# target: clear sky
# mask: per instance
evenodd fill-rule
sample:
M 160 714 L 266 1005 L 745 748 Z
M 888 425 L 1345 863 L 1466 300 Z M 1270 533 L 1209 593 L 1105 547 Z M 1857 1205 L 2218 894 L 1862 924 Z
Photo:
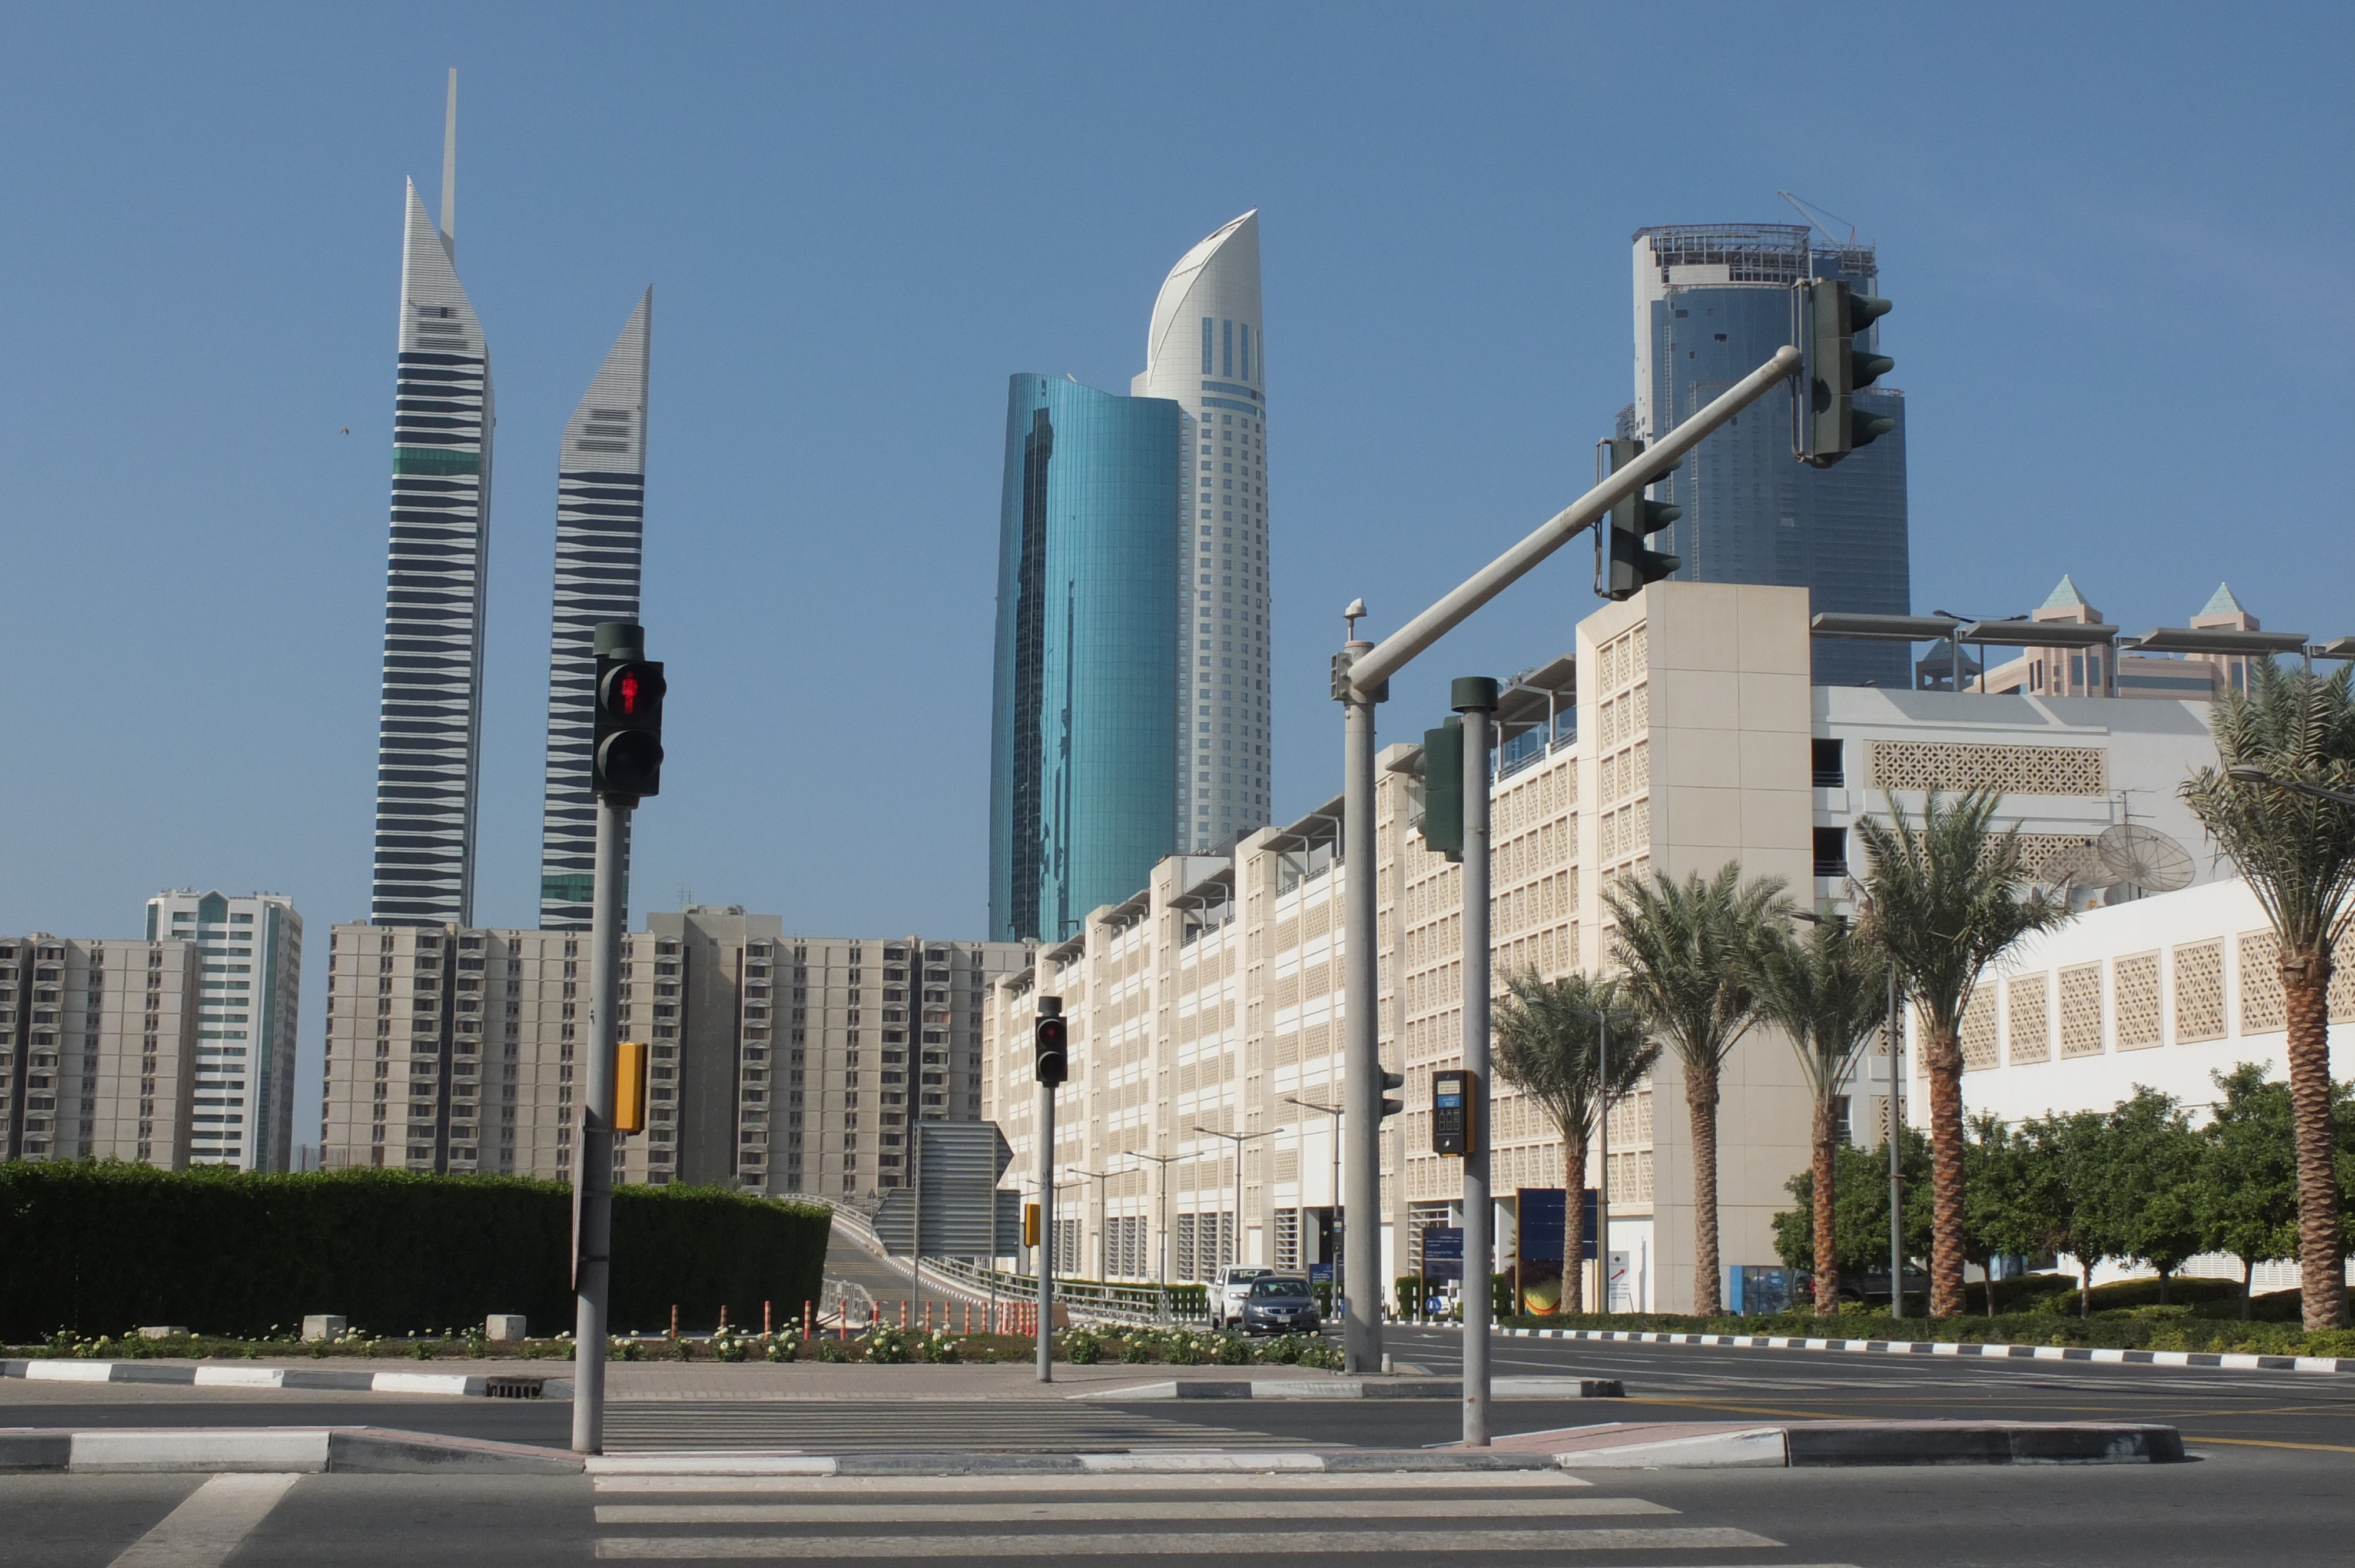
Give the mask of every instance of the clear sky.
M 131 935 L 145 895 L 168 885 L 291 893 L 311 927 L 304 1099 L 315 1077 L 326 927 L 366 914 L 402 185 L 409 175 L 437 210 L 443 71 L 461 69 L 458 265 L 490 339 L 498 397 L 478 922 L 535 922 L 555 462 L 559 430 L 644 286 L 655 287 L 645 599 L 650 650 L 671 672 L 665 793 L 639 815 L 634 915 L 691 896 L 783 914 L 788 930 L 980 936 L 985 920 L 988 671 L 1006 376 L 1034 369 L 1125 390 L 1161 277 L 1190 244 L 1248 207 L 1263 214 L 1279 821 L 1335 791 L 1340 737 L 1326 666 L 1355 594 L 1385 632 L 1586 486 L 1595 440 L 1633 391 L 1628 237 L 1654 222 L 1794 221 L 1778 188 L 1843 217 L 1881 250 L 1892 383 L 1909 394 L 1914 606 L 2008 615 L 2038 603 L 2063 571 L 2129 629 L 2183 622 L 2224 577 L 2270 628 L 2355 632 L 2349 596 L 2350 20 L 2345 6 L 1356 5 L 10 6 L 0 62 L 0 193 L 11 219 L 0 418 L 0 620 L 20 677 L 0 767 L 0 930 Z M 1432 723 L 1450 675 L 1508 673 L 1565 650 L 1590 598 L 1591 555 L 1573 547 L 1393 683 L 1388 734 Z

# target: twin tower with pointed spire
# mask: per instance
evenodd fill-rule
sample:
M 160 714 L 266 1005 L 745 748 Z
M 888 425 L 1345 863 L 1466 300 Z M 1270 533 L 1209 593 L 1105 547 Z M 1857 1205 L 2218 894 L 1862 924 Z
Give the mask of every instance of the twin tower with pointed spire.
M 489 514 L 496 414 L 487 344 L 455 270 L 456 70 L 450 71 L 440 225 L 430 217 L 412 180 L 408 184 L 400 313 L 371 920 L 377 926 L 473 925 Z M 639 618 L 652 289 L 640 301 L 563 432 L 558 472 L 540 912 L 542 928 L 589 929 L 593 876 L 593 625 Z

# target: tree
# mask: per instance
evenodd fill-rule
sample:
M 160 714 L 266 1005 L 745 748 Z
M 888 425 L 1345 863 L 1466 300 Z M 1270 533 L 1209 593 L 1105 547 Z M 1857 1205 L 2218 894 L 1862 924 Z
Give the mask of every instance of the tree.
M 1868 1148 L 1844 1142 L 1837 1147 L 1833 1165 L 1834 1255 L 1844 1276 L 1857 1277 L 1886 1270 L 1889 1262 L 1888 1177 L 1885 1146 Z M 1900 1172 L 1903 1191 L 1901 1248 L 1909 1256 L 1926 1255 L 1932 1236 L 1928 1181 L 1930 1151 L 1927 1140 L 1917 1129 L 1904 1128 L 1900 1142 Z M 1772 1221 L 1778 1255 L 1793 1270 L 1806 1271 L 1817 1254 L 1814 1224 L 1816 1183 L 1812 1167 L 1795 1173 L 1785 1184 L 1799 1206 L 1775 1214 Z
M 2097 1231 L 2115 1244 L 2117 1255 L 2137 1259 L 2150 1266 L 2160 1277 L 2160 1303 L 2166 1303 L 2172 1272 L 2201 1248 L 2196 1208 L 2201 1141 L 2174 1097 L 2137 1084 L 2132 1096 L 2108 1113 L 2094 1157 L 2097 1161 L 2087 1197 L 2098 1214 Z
M 1760 1012 L 1786 1032 L 1813 1096 L 1811 1147 L 1815 1215 L 1813 1261 L 1817 1312 L 1820 1317 L 1838 1314 L 1839 1269 L 1835 1241 L 1834 1158 L 1839 1142 L 1838 1108 L 1865 1043 L 1886 1020 L 1887 972 L 1885 956 L 1840 924 L 1819 920 L 1805 938 L 1796 938 L 1777 926 L 1762 932 L 1756 979 Z
M 1531 969 L 1508 980 L 1508 997 L 1493 1020 L 1494 1069 L 1500 1079 L 1540 1102 L 1562 1139 L 1565 1166 L 1562 1312 L 1582 1311 L 1583 1204 L 1588 1144 L 1608 1103 L 1633 1091 L 1656 1063 L 1660 1048 L 1643 1037 L 1643 1020 L 1620 996 L 1617 982 L 1574 973 L 1548 982 Z M 1598 1255 L 1608 1268 L 1607 1237 L 1598 1239 Z M 1602 1310 L 1609 1310 L 1606 1273 Z
M 2027 1121 L 2020 1127 L 2022 1181 L 2014 1217 L 2020 1236 L 2030 1244 L 2022 1249 L 2035 1255 L 2068 1253 L 2076 1258 L 2080 1271 L 2080 1316 L 2090 1316 L 2091 1277 L 2102 1261 L 2123 1253 L 2118 1238 L 2105 1228 L 2111 1213 L 2101 1198 L 2100 1184 L 2107 1177 L 2109 1122 L 2105 1112 L 2082 1111 L 2054 1114 Z
M 2065 920 L 2065 906 L 2039 890 L 2027 892 L 2016 826 L 1998 834 L 1991 825 L 2001 794 L 1978 789 L 1948 801 L 1934 789 L 1927 796 L 1918 831 L 1893 796 L 1885 797 L 1890 822 L 1859 818 L 1855 825 L 1867 851 L 1865 935 L 1886 952 L 1922 1025 L 1923 1066 L 1929 1084 L 1934 1229 L 1931 1270 L 1931 1315 L 1950 1317 L 1964 1310 L 1965 1208 L 1961 1022 L 1981 973 L 2021 938 Z
M 2028 1140 L 2016 1135 L 2002 1119 L 1987 1114 L 1969 1118 L 1965 1165 L 1966 1256 L 1981 1265 L 1987 1277 L 1986 1308 L 1989 1318 L 1998 1315 L 1994 1259 L 2000 1255 L 2034 1255 L 2041 1251 L 2041 1237 L 2030 1205 L 2033 1152 Z
M 1764 935 L 1784 912 L 1781 879 L 1742 880 L 1739 863 L 1729 862 L 1707 880 L 1695 873 L 1680 883 L 1663 873 L 1626 880 L 1604 892 L 1603 899 L 1617 924 L 1612 954 L 1625 969 L 1625 993 L 1682 1065 L 1686 1101 L 1692 1136 L 1695 1185 L 1695 1313 L 1714 1317 L 1721 1312 L 1716 1120 L 1723 1058 L 1758 1016 L 1754 978 Z
M 2243 1321 L 2248 1320 L 2254 1269 L 2257 1264 L 2296 1255 L 2298 1210 L 2293 1108 L 2286 1085 L 2268 1081 L 2268 1065 L 2245 1062 L 2229 1071 L 2211 1074 L 2223 1097 L 2203 1130 L 2194 1211 L 2202 1247 L 2237 1257 L 2243 1265 Z
M 2348 1324 L 2327 1021 L 2327 998 L 2335 947 L 2355 912 L 2355 809 L 2283 787 L 2284 780 L 2343 791 L 2355 788 L 2355 666 L 2342 665 L 2328 677 L 2252 660 L 2250 693 L 2225 692 L 2212 706 L 2211 724 L 2222 768 L 2200 768 L 2181 786 L 2181 795 L 2240 871 L 2273 926 L 2287 1022 L 2287 1064 L 2299 1190 L 2297 1220 L 2303 1323 L 2309 1331 Z

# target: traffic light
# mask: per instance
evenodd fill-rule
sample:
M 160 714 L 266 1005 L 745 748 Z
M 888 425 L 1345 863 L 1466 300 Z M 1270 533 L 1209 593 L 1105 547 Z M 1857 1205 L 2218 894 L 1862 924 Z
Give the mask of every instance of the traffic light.
M 643 633 L 634 623 L 608 622 L 597 628 L 592 785 L 598 795 L 650 796 L 659 793 L 662 705 L 666 688 L 663 665 L 643 658 Z
M 1041 1085 L 1060 1086 L 1068 1080 L 1068 1024 L 1059 1013 L 1038 1017 L 1034 1025 L 1034 1079 Z
M 1889 300 L 1856 292 L 1849 283 L 1836 280 L 1815 280 L 1796 285 L 1795 334 L 1804 357 L 1799 376 L 1804 400 L 1797 413 L 1797 453 L 1810 466 L 1830 467 L 1849 452 L 1896 429 L 1894 418 L 1855 408 L 1852 395 L 1894 367 L 1894 359 L 1857 346 L 1857 339 L 1892 307 Z
M 1623 499 L 1610 512 L 1607 528 L 1598 534 L 1597 592 L 1614 601 L 1628 599 L 1647 584 L 1666 578 L 1681 567 L 1680 557 L 1649 549 L 1644 542 L 1655 532 L 1667 528 L 1682 515 L 1681 507 L 1648 499 L 1638 493 Z M 1644 450 L 1644 441 L 1630 438 L 1612 438 L 1598 444 L 1598 478 L 1604 478 L 1631 464 Z
M 1426 848 L 1455 863 L 1462 861 L 1464 842 L 1464 740 L 1461 716 L 1455 715 L 1425 733 L 1422 764 L 1423 806 L 1421 831 Z
M 1402 1074 L 1384 1070 L 1380 1073 L 1380 1088 L 1383 1096 L 1380 1102 L 1380 1119 L 1385 1119 L 1402 1111 L 1404 1107 L 1402 1099 L 1390 1097 L 1390 1091 L 1403 1089 L 1405 1080 Z
M 1025 1202 L 1022 1212 L 1022 1245 L 1027 1247 L 1036 1247 L 1039 1243 L 1041 1232 L 1041 1208 L 1039 1202 Z

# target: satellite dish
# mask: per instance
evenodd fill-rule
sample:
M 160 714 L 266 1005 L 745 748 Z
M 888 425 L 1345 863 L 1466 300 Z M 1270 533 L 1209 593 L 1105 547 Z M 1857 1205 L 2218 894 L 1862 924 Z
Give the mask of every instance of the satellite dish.
M 2096 876 L 2112 885 L 2128 883 L 2150 893 L 2169 893 L 2190 886 L 2196 872 L 2193 858 L 2179 842 L 2157 829 L 2132 823 L 2112 826 L 2096 836 L 2092 847 Z

